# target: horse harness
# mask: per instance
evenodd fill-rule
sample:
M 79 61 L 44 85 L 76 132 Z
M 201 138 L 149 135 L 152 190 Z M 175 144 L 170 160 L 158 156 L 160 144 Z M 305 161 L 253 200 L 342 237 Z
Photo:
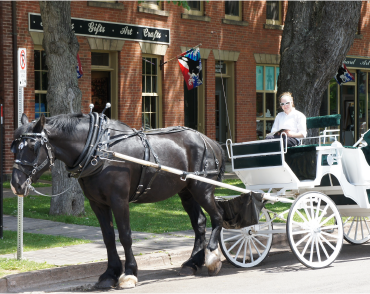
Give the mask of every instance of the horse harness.
M 198 133 L 202 139 L 205 147 L 205 152 L 203 158 L 203 171 L 188 172 L 184 172 L 181 180 L 185 181 L 187 175 L 191 174 L 207 176 L 209 174 L 219 174 L 219 162 L 216 157 L 212 147 L 205 139 L 201 133 L 189 128 L 180 126 L 161 129 L 156 129 L 148 131 L 132 129 L 132 132 L 111 138 L 110 133 L 111 130 L 122 132 L 123 131 L 114 129 L 109 119 L 103 114 L 93 113 L 89 113 L 90 119 L 89 131 L 84 148 L 73 167 L 66 166 L 66 169 L 69 173 L 69 177 L 73 177 L 78 179 L 99 173 L 102 169 L 106 160 L 124 162 L 120 160 L 113 160 L 113 152 L 108 150 L 111 145 L 120 141 L 137 136 L 140 138 L 144 148 L 144 160 L 149 162 L 151 153 L 158 168 L 144 190 L 144 183 L 147 166 L 142 166 L 139 183 L 134 194 L 130 195 L 129 202 L 136 202 L 140 196 L 146 194 L 151 188 L 153 182 L 161 169 L 160 161 L 149 142 L 147 135 L 156 135 L 174 133 L 189 130 Z M 11 148 L 12 152 L 16 154 L 16 147 L 15 143 L 24 139 L 31 139 L 36 141 L 35 146 L 35 151 L 37 155 L 34 161 L 30 163 L 24 160 L 15 160 L 13 167 L 25 173 L 28 177 L 26 181 L 28 189 L 31 188 L 32 176 L 45 167 L 48 163 L 51 168 L 54 164 L 54 157 L 51 146 L 44 130 L 40 133 L 24 133 L 17 139 L 13 141 Z M 208 152 L 207 143 L 211 149 L 215 160 L 216 170 L 207 170 L 208 166 L 207 156 Z M 39 157 L 40 146 L 45 146 L 48 157 L 39 165 L 37 164 Z M 27 140 L 19 144 L 18 149 L 23 149 L 27 144 Z M 33 166 L 32 171 L 27 171 L 23 166 Z
M 52 148 L 46 135 L 44 131 L 40 133 L 24 133 L 18 138 L 13 141 L 11 147 L 11 151 L 16 154 L 17 150 L 16 143 L 19 141 L 18 149 L 22 151 L 24 147 L 27 146 L 27 139 L 33 140 L 35 141 L 34 152 L 37 152 L 36 158 L 33 162 L 29 162 L 25 160 L 19 160 L 17 159 L 14 161 L 13 168 L 17 169 L 24 173 L 27 177 L 26 184 L 25 195 L 27 195 L 29 189 L 34 187 L 31 186 L 32 178 L 35 174 L 41 170 L 49 163 L 49 167 L 54 166 L 54 161 L 55 157 L 52 151 Z M 45 146 L 47 155 L 47 158 L 40 164 L 38 164 L 40 154 L 41 146 Z M 33 167 L 33 170 L 28 170 L 23 166 Z

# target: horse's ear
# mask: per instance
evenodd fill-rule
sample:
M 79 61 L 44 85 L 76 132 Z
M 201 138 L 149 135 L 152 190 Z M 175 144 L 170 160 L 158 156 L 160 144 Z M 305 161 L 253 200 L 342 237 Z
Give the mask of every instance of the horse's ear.
M 22 126 L 23 125 L 30 123 L 29 122 L 28 117 L 24 114 L 26 113 L 23 113 L 21 119 Z
M 44 114 L 41 114 L 40 118 L 36 124 L 34 128 L 34 132 L 36 133 L 40 133 L 43 129 L 46 122 L 46 118 L 45 118 Z

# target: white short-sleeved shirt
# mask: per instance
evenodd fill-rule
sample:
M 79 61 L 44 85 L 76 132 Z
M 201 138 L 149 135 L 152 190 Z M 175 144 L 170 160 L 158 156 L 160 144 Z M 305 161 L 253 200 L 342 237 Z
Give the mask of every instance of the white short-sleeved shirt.
M 270 133 L 274 133 L 282 129 L 286 129 L 292 131 L 296 133 L 301 133 L 305 138 L 307 135 L 306 117 L 304 114 L 297 110 L 293 107 L 291 112 L 288 115 L 284 112 L 280 112 L 276 117 L 273 126 Z

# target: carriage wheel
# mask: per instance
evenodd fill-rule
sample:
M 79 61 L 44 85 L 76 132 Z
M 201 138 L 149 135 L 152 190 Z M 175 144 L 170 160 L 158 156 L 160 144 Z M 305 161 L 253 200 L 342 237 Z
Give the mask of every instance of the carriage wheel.
M 366 243 L 370 238 L 370 218 L 368 217 L 349 217 L 343 222 L 344 239 L 348 242 L 352 244 L 359 245 Z
M 260 215 L 258 226 L 258 228 L 255 228 L 255 226 L 245 227 L 241 229 L 228 229 L 222 228 L 220 235 L 220 247 L 226 259 L 235 266 L 246 268 L 255 266 L 262 262 L 269 252 L 272 244 L 272 231 L 273 227 L 271 222 L 269 222 L 271 218 L 265 208 L 263 208 Z M 262 231 L 271 231 L 265 233 Z M 253 230 L 253 228 L 257 229 Z
M 293 252 L 301 263 L 310 268 L 321 268 L 329 266 L 336 258 L 339 254 L 341 250 L 343 242 L 343 228 L 341 216 L 334 202 L 327 196 L 318 192 L 309 192 L 299 196 L 292 205 L 287 218 L 287 235 L 290 246 Z

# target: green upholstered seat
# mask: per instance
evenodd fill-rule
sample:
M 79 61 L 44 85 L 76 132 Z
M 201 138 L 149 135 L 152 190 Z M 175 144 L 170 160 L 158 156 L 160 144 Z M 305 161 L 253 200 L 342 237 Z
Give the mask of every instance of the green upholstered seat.
M 327 127 L 340 125 L 341 114 L 336 114 L 334 115 L 330 115 L 314 117 L 306 118 L 307 125 L 307 129 L 318 128 L 323 128 Z

